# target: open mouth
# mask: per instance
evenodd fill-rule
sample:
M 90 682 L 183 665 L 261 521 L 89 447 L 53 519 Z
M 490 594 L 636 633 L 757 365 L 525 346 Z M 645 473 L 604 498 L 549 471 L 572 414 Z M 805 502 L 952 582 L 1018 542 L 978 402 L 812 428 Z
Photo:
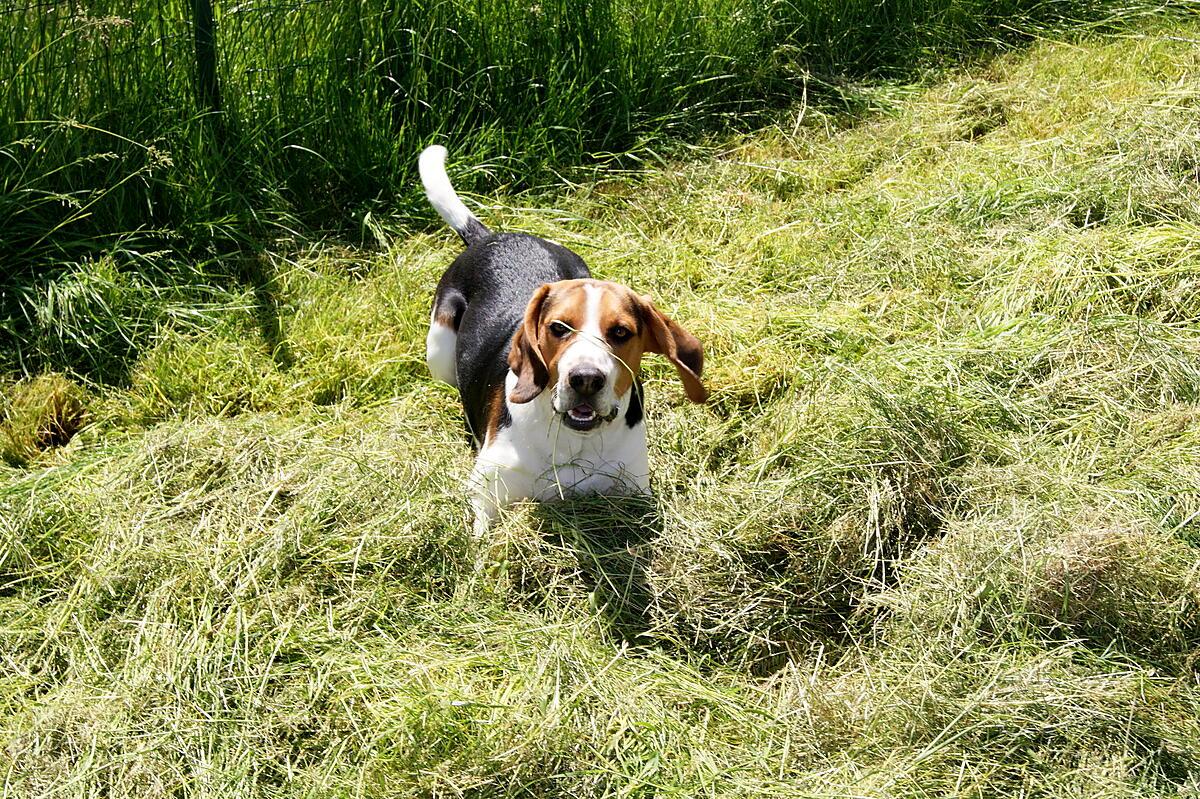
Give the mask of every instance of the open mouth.
M 611 420 L 615 414 L 610 414 L 608 418 L 602 417 L 589 402 L 581 402 L 563 413 L 563 421 L 568 427 L 580 431 L 589 431 L 597 427 L 603 422 Z
M 593 429 L 600 423 L 601 418 L 593 407 L 588 403 L 582 402 L 566 411 L 563 415 L 565 424 L 574 429 L 584 431 Z

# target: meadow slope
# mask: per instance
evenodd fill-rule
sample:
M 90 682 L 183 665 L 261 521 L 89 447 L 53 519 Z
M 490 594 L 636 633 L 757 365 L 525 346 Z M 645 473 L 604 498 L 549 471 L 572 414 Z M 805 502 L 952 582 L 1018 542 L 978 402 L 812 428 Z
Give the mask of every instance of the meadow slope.
M 1043 42 L 921 85 L 862 88 L 871 108 L 852 117 L 796 107 L 772 126 L 696 158 L 576 187 L 552 207 L 520 199 L 474 198 L 493 228 L 537 232 L 576 248 L 599 274 L 648 292 L 707 343 L 709 405 L 689 406 L 665 363 L 650 364 L 648 411 L 655 499 L 648 503 L 597 499 L 513 510 L 483 546 L 472 544 L 461 484 L 471 464 L 454 393 L 426 376 L 422 345 L 432 287 L 458 246 L 446 230 L 394 239 L 381 230 L 376 252 L 330 246 L 263 254 L 246 288 L 201 284 L 166 289 L 102 259 L 57 278 L 32 304 L 33 348 L 103 383 L 50 375 L 3 384 L 0 482 L 0 786 L 22 797 L 609 796 L 1200 796 L 1200 25 L 1176 22 L 1102 38 Z

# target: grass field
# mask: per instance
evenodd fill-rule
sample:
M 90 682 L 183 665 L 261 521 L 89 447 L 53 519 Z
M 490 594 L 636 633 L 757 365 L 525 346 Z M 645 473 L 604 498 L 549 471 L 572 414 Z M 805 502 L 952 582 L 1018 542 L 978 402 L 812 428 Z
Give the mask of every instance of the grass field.
M 652 362 L 647 387 L 654 501 L 589 500 L 513 509 L 480 547 L 472 543 L 462 483 L 471 464 L 453 391 L 426 376 L 423 343 L 432 286 L 458 247 L 449 231 L 394 237 L 381 227 L 374 251 L 331 245 L 269 249 L 247 265 L 247 289 L 197 280 L 171 287 L 100 258 L 72 268 L 30 301 L 31 351 L 72 370 L 4 383 L 0 497 L 0 786 L 11 797 L 620 796 L 973 796 L 1090 797 L 1200 796 L 1200 23 L 1175 20 L 1037 44 L 922 83 L 862 87 L 865 108 L 853 115 L 795 106 L 762 130 L 640 172 L 609 172 L 556 199 L 477 195 L 478 214 L 496 229 L 536 231 L 576 248 L 599 274 L 648 292 L 706 343 L 709 405 L 689 406 L 665 363 Z

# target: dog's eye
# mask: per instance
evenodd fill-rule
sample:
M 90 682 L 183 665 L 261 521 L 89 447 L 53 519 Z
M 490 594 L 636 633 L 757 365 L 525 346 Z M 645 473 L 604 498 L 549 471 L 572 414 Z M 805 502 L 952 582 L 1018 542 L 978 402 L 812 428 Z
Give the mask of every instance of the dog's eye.
M 554 337 L 561 338 L 567 335 L 571 329 L 565 324 L 559 321 L 554 321 L 549 326 L 549 330 Z
M 608 335 L 609 339 L 617 343 L 621 343 L 626 341 L 634 335 L 628 328 L 621 325 L 616 325 L 609 329 Z

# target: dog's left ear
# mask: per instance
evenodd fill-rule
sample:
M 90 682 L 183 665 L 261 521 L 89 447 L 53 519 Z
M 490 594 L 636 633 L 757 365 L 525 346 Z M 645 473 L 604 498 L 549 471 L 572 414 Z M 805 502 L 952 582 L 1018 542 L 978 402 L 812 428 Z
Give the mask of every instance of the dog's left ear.
M 707 400 L 709 394 L 699 379 L 703 369 L 703 348 L 700 342 L 694 335 L 659 311 L 648 296 L 642 296 L 641 308 L 645 329 L 644 333 L 646 340 L 645 351 L 664 354 L 675 367 L 683 384 L 688 398 L 693 402 L 702 403 Z
M 508 362 L 511 369 L 517 377 L 517 383 L 509 395 L 509 401 L 519 404 L 531 401 L 545 388 L 549 380 L 549 370 L 539 346 L 539 329 L 542 307 L 550 289 L 550 284 L 543 284 L 534 294 L 528 303 L 523 322 L 514 335 L 508 356 Z

